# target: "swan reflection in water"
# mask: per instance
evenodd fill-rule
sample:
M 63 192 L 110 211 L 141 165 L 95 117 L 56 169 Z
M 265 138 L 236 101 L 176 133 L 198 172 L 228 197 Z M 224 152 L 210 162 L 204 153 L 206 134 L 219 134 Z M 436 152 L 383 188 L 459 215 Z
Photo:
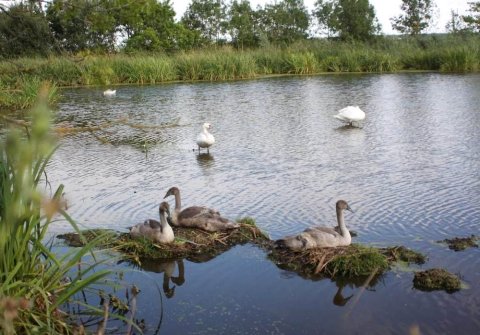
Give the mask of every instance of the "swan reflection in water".
M 202 167 L 208 167 L 206 168 L 213 166 L 214 162 L 214 156 L 209 153 L 200 153 L 196 155 L 196 157 L 198 164 Z
M 337 290 L 332 300 L 333 304 L 340 307 L 344 306 L 356 295 L 356 297 L 353 301 L 351 307 L 352 309 L 365 291 L 375 291 L 375 287 L 379 282 L 383 280 L 384 275 L 378 275 L 374 272 L 368 276 L 362 276 L 355 278 L 345 279 L 347 278 L 333 280 L 337 288 Z M 345 287 L 349 288 L 353 291 L 357 291 L 355 295 L 353 293 L 346 297 L 343 291 Z
M 332 301 L 334 305 L 342 307 L 346 305 L 347 303 L 354 295 L 352 293 L 350 296 L 346 297 L 345 298 L 342 291 L 346 285 L 346 283 L 340 281 L 336 281 L 335 283 L 337 287 L 337 291 L 335 295 L 334 296 Z
M 176 286 L 175 285 L 180 286 L 184 284 L 185 280 L 185 270 L 184 266 L 183 259 L 168 261 L 148 260 L 143 260 L 142 263 L 141 268 L 146 271 L 164 274 L 163 279 L 163 283 L 162 287 L 166 297 L 171 299 L 174 295 Z M 178 269 L 178 276 L 173 276 L 176 266 Z M 170 279 L 174 285 L 170 287 Z

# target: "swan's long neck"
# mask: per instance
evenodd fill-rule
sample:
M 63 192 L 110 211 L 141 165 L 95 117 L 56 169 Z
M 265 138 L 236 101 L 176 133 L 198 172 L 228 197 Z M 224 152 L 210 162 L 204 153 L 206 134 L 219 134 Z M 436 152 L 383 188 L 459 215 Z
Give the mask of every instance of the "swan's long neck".
M 181 203 L 180 192 L 181 191 L 177 190 L 174 195 L 175 195 L 175 211 L 178 211 L 178 213 L 181 209 Z
M 165 216 L 165 212 L 160 211 L 160 224 L 162 228 L 162 229 L 168 226 L 169 226 L 169 225 Z
M 208 128 L 205 126 L 203 126 L 203 133 L 205 134 L 209 134 Z
M 184 269 L 184 265 L 183 261 L 179 261 L 178 263 L 177 261 L 178 269 L 178 273 L 179 271 L 178 277 L 183 279 L 184 277 L 185 270 Z
M 341 208 L 336 208 L 337 218 L 337 222 L 341 232 L 342 237 L 343 236 L 349 236 L 350 234 L 344 222 L 344 218 L 343 211 Z

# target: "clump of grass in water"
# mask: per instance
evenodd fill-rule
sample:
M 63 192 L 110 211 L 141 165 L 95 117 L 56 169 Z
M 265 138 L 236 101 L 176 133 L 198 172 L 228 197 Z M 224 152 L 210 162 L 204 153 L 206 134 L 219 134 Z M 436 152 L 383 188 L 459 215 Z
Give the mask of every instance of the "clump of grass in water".
M 83 256 L 90 252 L 98 240 L 94 239 L 81 248 L 73 250 L 61 256 L 56 256 L 43 243 L 53 216 L 59 213 L 78 231 L 78 227 L 63 209 L 61 196 L 63 192 L 63 186 L 59 186 L 51 199 L 38 190 L 46 175 L 44 170 L 55 150 L 54 140 L 50 134 L 50 114 L 47 108 L 48 87 L 44 87 L 40 92 L 41 103 L 32 112 L 32 121 L 26 135 L 18 129 L 10 129 L 1 144 L 0 165 L 0 304 L 5 311 L 7 307 L 12 310 L 10 314 L 0 313 L 0 332 L 7 334 L 20 333 L 24 334 L 35 333 L 62 334 L 70 332 L 70 326 L 61 315 L 60 307 L 77 292 L 98 281 L 109 273 L 105 270 L 92 273 L 92 267 L 72 273 L 70 269 L 75 269 Z M 72 276 L 68 284 L 61 281 L 68 275 Z M 13 306 L 11 301 L 18 301 L 17 305 Z
M 371 275 L 378 276 L 387 271 L 392 263 L 400 260 L 422 264 L 425 260 L 425 256 L 404 247 L 380 248 L 368 247 L 355 244 L 346 247 L 326 248 L 317 248 L 299 251 L 292 251 L 288 249 L 272 249 L 269 258 L 277 264 L 280 268 L 295 272 L 306 278 L 312 278 L 324 276 L 332 278 L 342 278 L 353 279 Z
M 356 245 L 352 245 L 348 253 L 334 257 L 326 266 L 325 271 L 332 277 L 354 278 L 356 277 L 367 276 L 373 273 L 381 274 L 382 273 L 389 268 L 389 265 L 387 257 L 381 253 L 378 249 Z
M 469 236 L 471 237 L 459 238 L 461 237 L 456 237 L 451 239 L 447 239 L 440 241 L 437 242 L 441 243 L 445 243 L 448 245 L 449 249 L 456 251 L 461 251 L 471 247 L 479 248 L 478 247 L 477 241 L 480 239 L 474 235 Z
M 142 238 L 132 239 L 128 233 L 117 233 L 110 230 L 105 231 L 95 230 L 84 231 L 82 235 L 84 239 L 79 238 L 78 233 L 70 233 L 57 236 L 64 239 L 68 245 L 73 246 L 86 244 L 90 240 L 101 234 L 103 238 L 98 246 L 100 248 L 109 248 L 117 251 L 124 255 L 125 258 L 132 260 L 140 264 L 142 259 L 165 259 L 182 258 L 186 257 L 200 261 L 206 261 L 231 248 L 232 246 L 249 242 L 261 245 L 270 241 L 267 235 L 257 227 L 254 219 L 250 217 L 245 217 L 237 220 L 240 224 L 239 228 L 224 232 L 220 232 L 210 233 L 197 229 L 177 227 L 173 227 L 175 235 L 175 241 L 170 244 L 157 244 Z
M 384 253 L 389 257 L 392 262 L 401 261 L 409 263 L 422 264 L 426 263 L 427 257 L 420 253 L 402 246 L 395 246 L 383 249 L 383 253 Z
M 414 287 L 420 290 L 428 291 L 439 290 L 444 290 L 449 293 L 452 293 L 461 289 L 461 281 L 456 275 L 452 274 L 447 271 L 443 269 L 435 269 L 437 268 L 419 272 L 416 272 L 413 281 Z

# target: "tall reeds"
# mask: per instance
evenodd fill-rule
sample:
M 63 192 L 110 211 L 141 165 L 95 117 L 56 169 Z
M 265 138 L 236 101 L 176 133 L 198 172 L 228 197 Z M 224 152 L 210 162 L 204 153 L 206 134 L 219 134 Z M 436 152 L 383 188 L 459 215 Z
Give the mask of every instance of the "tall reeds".
M 107 275 L 108 271 L 92 272 L 93 266 L 88 266 L 83 270 L 74 271 L 85 255 L 91 252 L 98 240 L 92 241 L 82 248 L 72 250 L 61 256 L 56 256 L 46 244 L 46 235 L 50 224 L 55 216 L 60 215 L 69 222 L 75 230 L 79 231 L 78 227 L 65 211 L 62 202 L 63 185 L 61 185 L 50 195 L 46 194 L 48 182 L 46 167 L 55 150 L 55 144 L 50 132 L 50 115 L 47 106 L 48 89 L 43 88 L 40 95 L 41 103 L 31 112 L 31 124 L 25 129 L 11 128 L 1 142 L 0 167 L 0 334 L 60 334 L 69 333 L 70 327 L 60 309 L 61 305 L 68 301 L 74 294 Z
M 74 57 L 51 57 L 47 59 L 36 58 L 0 61 L 0 106 L 20 108 L 31 105 L 34 100 L 29 92 L 41 82 L 47 80 L 59 86 L 111 85 L 122 84 L 152 84 L 182 80 L 191 81 L 215 81 L 253 78 L 264 75 L 301 74 L 316 74 L 326 72 L 392 72 L 406 70 L 418 70 L 456 72 L 471 72 L 480 70 L 480 37 L 476 35 L 429 35 L 416 37 L 402 36 L 379 37 L 376 41 L 368 43 L 327 40 L 308 40 L 283 48 L 271 46 L 250 50 L 235 50 L 229 47 L 197 50 L 178 54 L 93 55 L 87 54 Z

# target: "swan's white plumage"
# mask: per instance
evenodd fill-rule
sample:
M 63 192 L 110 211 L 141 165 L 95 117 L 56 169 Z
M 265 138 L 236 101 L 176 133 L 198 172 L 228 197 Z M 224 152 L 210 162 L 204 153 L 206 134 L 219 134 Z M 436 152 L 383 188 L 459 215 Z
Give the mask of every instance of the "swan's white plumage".
M 202 126 L 202 130 L 198 135 L 196 139 L 196 142 L 200 152 L 200 148 L 207 148 L 207 152 L 208 151 L 210 146 L 211 146 L 215 143 L 215 139 L 213 135 L 209 132 L 210 127 L 211 129 L 211 124 L 209 123 L 204 123 Z
M 364 121 L 365 117 L 365 113 L 357 106 L 348 106 L 338 111 L 338 114 L 334 115 L 334 117 L 344 122 L 351 124 L 354 122 Z
M 110 96 L 115 96 L 116 94 L 116 90 L 115 90 L 108 89 L 104 91 L 103 94 L 105 96 L 112 97 Z

